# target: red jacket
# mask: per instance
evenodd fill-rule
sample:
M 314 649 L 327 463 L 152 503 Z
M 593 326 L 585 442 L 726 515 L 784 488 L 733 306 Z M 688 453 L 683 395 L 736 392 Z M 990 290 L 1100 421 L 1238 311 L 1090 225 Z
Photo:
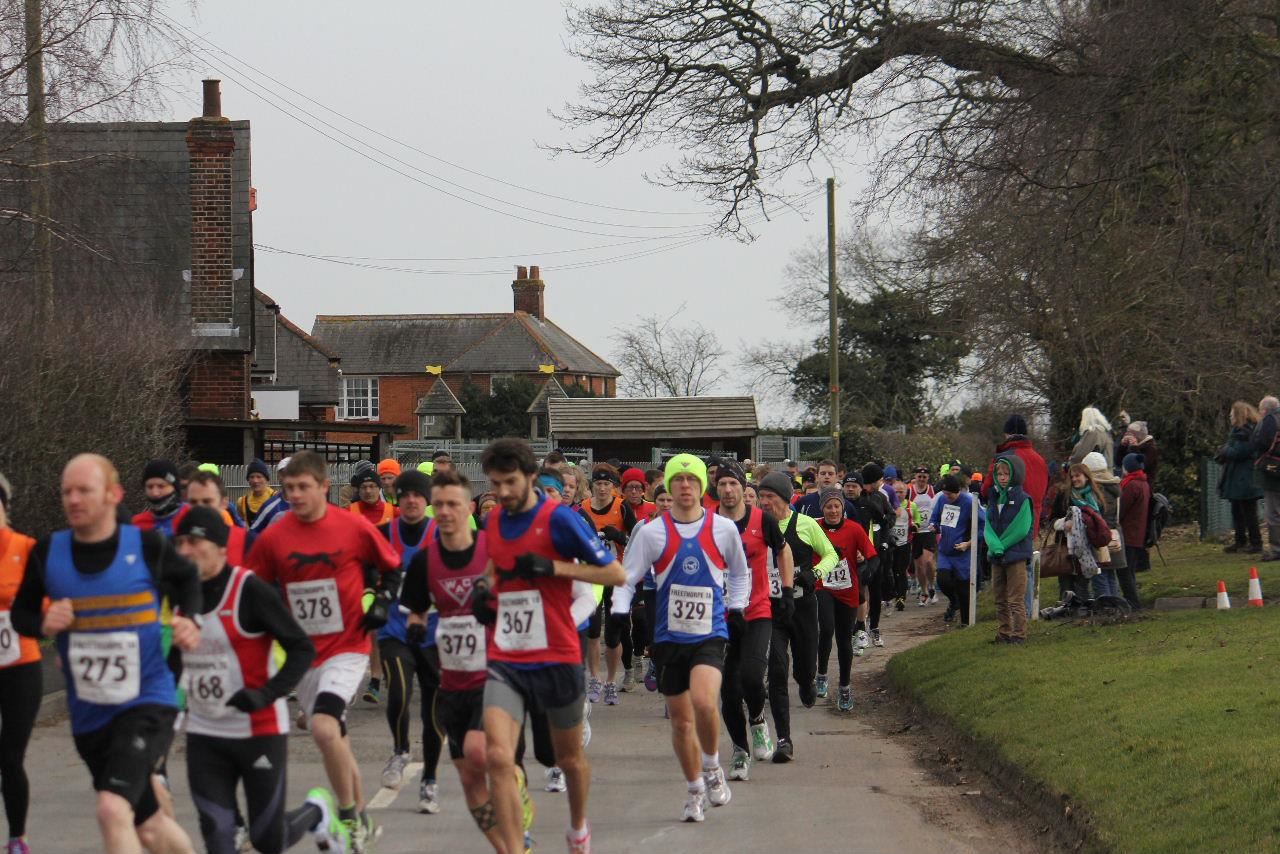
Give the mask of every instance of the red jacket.
M 996 447 L 996 456 L 1009 451 L 1015 454 L 1023 461 L 1025 474 L 1022 488 L 1032 500 L 1034 513 L 1032 534 L 1033 540 L 1038 537 L 1040 521 L 1044 500 L 1048 487 L 1049 476 L 1046 462 L 1034 449 L 1030 440 L 1024 437 L 1015 437 Z M 985 501 L 994 482 L 994 455 L 981 489 L 981 497 Z
M 1145 472 L 1139 471 L 1124 475 L 1121 483 L 1119 523 L 1126 546 L 1143 547 L 1147 533 L 1149 504 L 1151 497 L 1151 489 Z

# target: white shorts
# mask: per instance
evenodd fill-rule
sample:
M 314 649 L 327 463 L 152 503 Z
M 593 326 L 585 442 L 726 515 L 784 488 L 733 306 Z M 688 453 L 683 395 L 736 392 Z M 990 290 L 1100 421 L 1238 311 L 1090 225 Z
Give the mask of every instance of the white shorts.
M 316 699 L 322 693 L 329 693 L 338 696 L 348 705 L 353 701 L 363 682 L 369 663 L 369 655 L 360 653 L 341 653 L 313 667 L 302 677 L 296 688 L 296 695 L 300 709 L 311 719 Z

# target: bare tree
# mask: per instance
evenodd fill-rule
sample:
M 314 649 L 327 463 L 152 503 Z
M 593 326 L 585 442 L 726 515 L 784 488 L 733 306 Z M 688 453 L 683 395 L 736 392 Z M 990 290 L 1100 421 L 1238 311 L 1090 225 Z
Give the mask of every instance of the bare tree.
M 642 318 L 637 326 L 618 333 L 612 338 L 617 347 L 614 359 L 622 374 L 620 384 L 624 393 L 635 397 L 694 396 L 711 392 L 726 376 L 720 362 L 725 355 L 714 333 L 697 323 L 680 327 L 674 323 L 683 313 L 685 308 L 683 304 L 669 316 L 650 315 Z

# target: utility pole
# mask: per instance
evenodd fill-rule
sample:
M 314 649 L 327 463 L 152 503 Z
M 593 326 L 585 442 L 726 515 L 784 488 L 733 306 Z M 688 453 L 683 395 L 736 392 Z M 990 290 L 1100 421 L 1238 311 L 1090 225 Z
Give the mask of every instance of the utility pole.
M 28 101 L 28 128 L 31 139 L 32 161 L 32 186 L 30 213 L 34 221 L 34 280 L 39 318 L 50 323 L 54 313 L 54 297 L 50 194 L 47 174 L 49 159 L 45 106 L 45 82 L 43 70 L 43 38 L 41 14 L 41 0 L 25 0 L 25 66 Z
M 833 449 L 833 460 L 840 461 L 840 404 L 837 293 L 836 229 L 835 184 L 834 178 L 828 178 L 826 183 L 827 195 L 829 314 L 829 343 L 830 413 L 831 434 Z

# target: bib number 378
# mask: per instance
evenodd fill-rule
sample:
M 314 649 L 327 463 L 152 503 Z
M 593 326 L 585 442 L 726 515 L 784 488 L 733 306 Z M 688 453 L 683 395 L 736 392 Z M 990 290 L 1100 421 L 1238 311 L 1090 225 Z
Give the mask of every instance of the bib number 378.
M 498 594 L 498 615 L 495 634 L 495 645 L 503 651 L 525 651 L 547 649 L 546 624 L 541 594 L 537 591 L 531 591 L 504 592 Z
M 286 591 L 293 614 L 308 635 L 320 635 L 337 633 L 343 631 L 344 625 L 343 615 L 339 600 L 336 581 L 331 579 L 290 583 L 286 585 Z

